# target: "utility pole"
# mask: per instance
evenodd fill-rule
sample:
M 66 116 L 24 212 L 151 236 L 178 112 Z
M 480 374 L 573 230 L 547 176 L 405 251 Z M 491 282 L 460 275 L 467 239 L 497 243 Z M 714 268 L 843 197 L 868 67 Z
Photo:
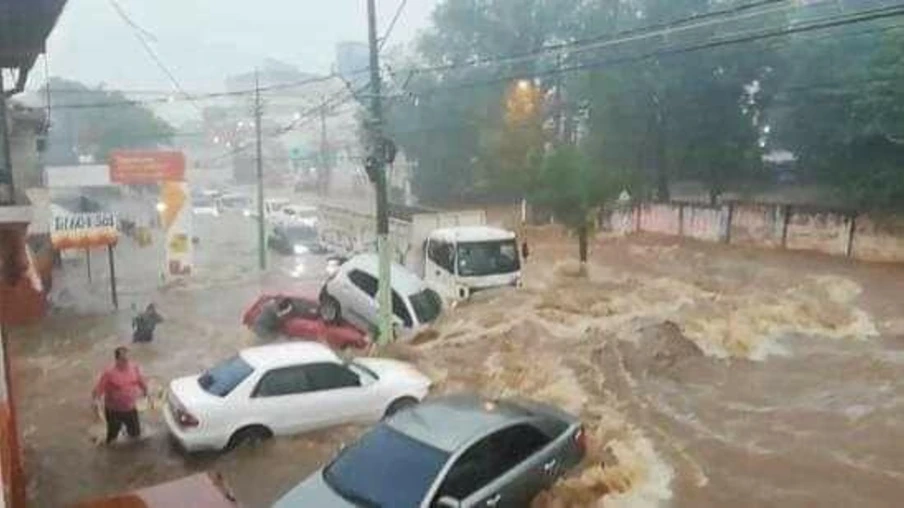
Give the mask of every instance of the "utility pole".
M 382 131 L 383 118 L 379 61 L 379 49 L 376 23 L 375 0 L 367 0 L 370 60 L 371 115 L 370 122 L 371 133 L 370 140 L 370 155 L 367 162 L 368 173 L 376 188 L 376 211 L 377 245 L 379 256 L 378 302 L 379 310 L 379 343 L 385 344 L 392 340 L 391 273 L 387 182 L 385 169 L 387 153 L 387 144 Z
M 330 172 L 331 172 L 328 141 L 327 136 L 327 126 L 326 122 L 327 108 L 327 103 L 325 100 L 320 109 L 321 135 L 320 158 L 321 158 L 320 169 L 318 173 L 318 193 L 323 197 L 328 195 L 330 180 Z
M 262 129 L 261 124 L 262 120 L 263 108 L 260 95 L 259 73 L 256 68 L 255 73 L 255 93 L 254 108 L 256 140 L 256 167 L 257 189 L 258 235 L 258 243 L 259 267 L 262 271 L 266 269 L 266 249 L 265 226 L 266 222 L 264 206 L 263 156 L 262 151 Z
M 4 89 L 3 76 L 2 68 L 0 70 L 0 205 L 10 205 L 14 203 L 13 173 L 12 168 L 7 120 L 6 99 L 6 93 Z

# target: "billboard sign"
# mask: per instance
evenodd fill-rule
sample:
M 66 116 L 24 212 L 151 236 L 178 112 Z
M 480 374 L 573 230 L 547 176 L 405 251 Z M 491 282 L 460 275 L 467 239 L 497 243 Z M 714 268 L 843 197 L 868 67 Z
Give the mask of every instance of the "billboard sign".
M 110 245 L 115 245 L 118 239 L 117 220 L 115 214 L 106 212 L 86 213 L 75 213 L 55 211 L 51 219 L 51 242 L 56 250 L 73 249 L 85 249 Z
M 161 183 L 161 220 L 165 235 L 165 278 L 189 276 L 193 267 L 192 219 L 192 208 L 187 184 L 183 182 L 174 182 L 170 181 Z
M 174 151 L 131 151 L 119 150 L 111 153 L 109 162 L 110 172 L 110 180 L 115 183 L 124 184 L 153 184 L 165 181 L 183 181 L 185 177 L 185 157 L 182 152 Z

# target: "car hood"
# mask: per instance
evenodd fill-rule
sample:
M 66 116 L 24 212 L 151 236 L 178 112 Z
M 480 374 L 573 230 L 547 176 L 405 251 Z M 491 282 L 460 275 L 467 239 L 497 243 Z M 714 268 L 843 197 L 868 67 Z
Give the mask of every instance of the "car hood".
M 323 478 L 322 470 L 320 470 L 298 485 L 281 497 L 273 506 L 273 508 L 292 508 L 301 507 L 336 508 L 357 508 L 355 504 L 351 503 L 334 492 L 325 482 Z
M 430 386 L 431 380 L 417 369 L 414 365 L 406 362 L 391 359 L 373 358 L 360 358 L 355 361 L 371 370 L 378 375 L 381 381 L 389 381 L 410 383 L 413 384 Z

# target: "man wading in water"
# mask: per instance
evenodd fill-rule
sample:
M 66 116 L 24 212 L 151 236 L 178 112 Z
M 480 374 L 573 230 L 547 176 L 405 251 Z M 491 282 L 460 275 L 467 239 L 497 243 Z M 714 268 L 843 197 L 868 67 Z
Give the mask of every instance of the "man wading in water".
M 124 424 L 128 435 L 131 439 L 137 439 L 141 434 L 139 417 L 136 405 L 137 399 L 141 396 L 147 397 L 148 391 L 146 383 L 138 365 L 128 360 L 128 349 L 124 347 L 117 347 L 114 353 L 115 363 L 103 371 L 92 393 L 95 407 L 99 404 L 102 397 L 107 430 L 105 443 L 109 444 L 116 440 Z
M 144 312 L 141 313 L 134 318 L 132 323 L 133 333 L 133 342 L 152 342 L 156 326 L 163 321 L 163 317 L 156 311 L 156 306 L 152 303 L 147 306 Z

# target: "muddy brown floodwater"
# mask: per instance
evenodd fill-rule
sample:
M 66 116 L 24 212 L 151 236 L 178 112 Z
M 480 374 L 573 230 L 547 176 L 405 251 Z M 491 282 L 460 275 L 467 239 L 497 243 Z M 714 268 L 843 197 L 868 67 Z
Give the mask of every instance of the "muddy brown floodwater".
M 854 264 L 813 255 L 749 250 L 647 238 L 603 239 L 595 245 L 587 277 L 575 276 L 573 241 L 549 231 L 533 231 L 524 289 L 483 294 L 449 312 L 416 344 L 390 346 L 384 353 L 412 360 L 436 381 L 435 393 L 476 390 L 492 396 L 523 395 L 554 402 L 582 416 L 591 436 L 589 457 L 581 467 L 534 503 L 542 507 L 901 506 L 904 492 L 904 271 L 895 268 Z M 32 505 L 54 507 L 89 497 L 144 486 L 211 468 L 223 472 L 246 507 L 269 506 L 279 495 L 322 465 L 343 443 L 356 438 L 362 428 L 336 429 L 290 439 L 275 439 L 262 446 L 233 453 L 188 458 L 171 448 L 159 415 L 153 407 L 142 413 L 150 435 L 140 443 L 107 449 L 92 443 L 101 430 L 90 412 L 88 394 L 98 372 L 127 335 L 130 312 L 105 312 L 102 275 L 94 288 L 79 286 L 77 266 L 59 280 L 71 287 L 67 306 L 38 327 L 13 332 L 20 426 L 25 439 Z M 189 286 L 160 290 L 139 265 L 148 256 L 122 248 L 126 307 L 153 299 L 167 318 L 156 342 L 132 350 L 159 388 L 173 377 L 197 371 L 248 343 L 248 335 L 238 324 L 240 313 L 260 289 L 317 282 L 323 259 L 301 259 L 304 274 L 280 260 L 264 276 L 254 274 L 253 230 L 242 223 L 209 223 L 207 250 L 199 252 L 199 274 Z
M 521 394 L 555 402 L 582 415 L 593 437 L 590 455 L 582 469 L 534 503 L 546 507 L 900 506 L 904 494 L 904 313 L 904 270 L 862 265 L 808 255 L 748 251 L 640 238 L 629 240 L 608 239 L 598 246 L 587 278 L 575 277 L 576 267 L 552 261 L 570 254 L 571 244 L 540 240 L 525 290 L 483 296 L 446 317 L 434 335 L 415 347 L 395 347 L 399 355 L 414 360 L 439 381 L 439 392 L 478 388 L 490 395 Z

